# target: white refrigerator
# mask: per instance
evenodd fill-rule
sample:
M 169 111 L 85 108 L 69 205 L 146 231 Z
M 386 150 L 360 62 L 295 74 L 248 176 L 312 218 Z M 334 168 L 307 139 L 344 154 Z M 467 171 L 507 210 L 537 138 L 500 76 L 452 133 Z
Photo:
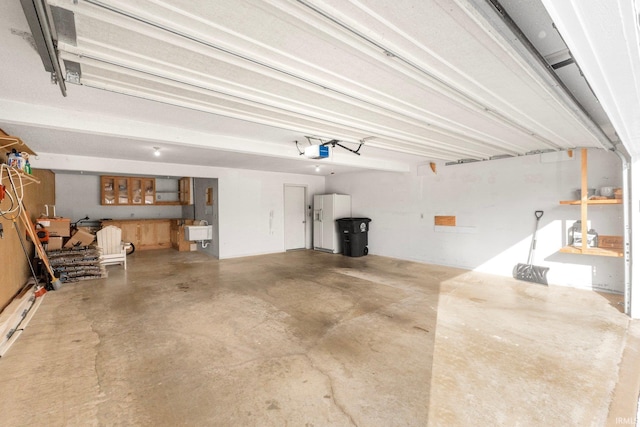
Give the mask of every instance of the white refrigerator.
M 315 195 L 314 200 L 313 245 L 315 250 L 319 250 L 334 253 L 342 253 L 341 237 L 336 219 L 351 217 L 351 199 L 350 195 L 332 194 Z

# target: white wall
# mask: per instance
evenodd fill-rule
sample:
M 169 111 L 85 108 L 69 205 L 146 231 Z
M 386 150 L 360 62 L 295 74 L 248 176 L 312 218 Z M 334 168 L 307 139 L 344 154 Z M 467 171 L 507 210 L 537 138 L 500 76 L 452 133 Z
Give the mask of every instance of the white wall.
M 218 178 L 220 259 L 278 252 L 284 252 L 284 184 L 303 185 L 307 187 L 307 204 L 312 205 L 312 194 L 324 193 L 325 177 L 319 176 L 266 172 L 249 170 L 124 160 L 109 161 L 99 158 L 50 154 L 41 154 L 34 161 L 33 168 L 54 169 L 60 171 L 84 171 L 101 174 L 111 174 L 166 175 L 169 170 L 172 176 L 188 176 L 206 178 Z M 61 186 L 71 182 L 79 175 L 75 175 L 64 183 L 57 186 L 57 208 L 61 209 L 60 214 L 82 217 L 87 213 L 92 217 L 102 217 L 103 214 L 81 211 L 73 205 L 80 202 L 80 197 L 94 197 L 92 196 L 64 196 L 63 194 L 73 193 L 74 186 L 65 188 Z M 312 220 L 307 222 L 307 247 L 311 248 L 312 236 Z M 134 212 L 135 217 L 150 217 L 151 213 L 145 215 Z M 145 212 L 153 207 L 139 207 Z M 179 212 L 176 217 L 180 217 L 182 210 L 178 205 Z M 99 185 L 97 180 L 94 188 L 99 189 Z M 94 200 L 98 201 L 100 196 L 96 196 Z M 83 189 L 89 185 L 80 185 Z
M 324 192 L 324 177 L 303 175 L 272 173 L 234 169 L 227 169 L 223 178 L 219 178 L 219 192 L 220 202 L 219 206 L 220 228 L 220 257 L 224 258 L 284 251 L 284 184 L 303 185 L 307 187 L 307 204 L 312 205 L 312 195 Z M 312 222 L 309 216 L 306 226 L 306 236 L 307 248 L 311 248 L 312 238 Z
M 574 160 L 543 163 L 540 155 L 449 166 L 439 164 L 435 174 L 426 166 L 409 173 L 366 172 L 328 177 L 326 191 L 352 195 L 353 216 L 370 217 L 369 253 L 430 263 L 454 266 L 511 277 L 514 264 L 526 261 L 535 221 L 534 210 L 544 210 L 537 237 L 537 247 L 534 265 L 550 266 L 548 277 L 551 284 L 623 292 L 624 276 L 622 259 L 557 253 L 566 243 L 566 228 L 580 217 L 580 207 L 559 205 L 560 200 L 575 199 L 574 190 L 580 188 L 580 152 L 576 151 Z M 615 154 L 599 150 L 589 150 L 589 186 L 597 188 L 604 186 L 622 186 L 620 161 Z M 622 205 L 589 207 L 589 215 L 592 226 L 600 235 L 623 235 Z M 456 215 L 458 227 L 435 231 L 434 215 Z M 544 155 L 546 162 L 552 156 Z

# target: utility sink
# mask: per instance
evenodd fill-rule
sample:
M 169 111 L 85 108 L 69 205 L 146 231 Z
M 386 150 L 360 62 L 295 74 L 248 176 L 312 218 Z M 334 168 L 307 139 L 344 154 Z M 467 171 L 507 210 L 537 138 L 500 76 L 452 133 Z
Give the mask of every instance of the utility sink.
M 210 225 L 191 225 L 184 227 L 185 231 L 185 240 L 192 241 L 197 241 L 212 240 L 213 236 L 213 227 Z

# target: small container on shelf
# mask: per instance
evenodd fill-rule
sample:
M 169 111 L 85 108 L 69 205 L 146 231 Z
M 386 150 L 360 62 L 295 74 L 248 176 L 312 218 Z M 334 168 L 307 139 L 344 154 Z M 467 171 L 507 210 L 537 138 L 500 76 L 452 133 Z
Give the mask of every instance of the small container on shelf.
M 581 231 L 582 224 L 581 220 L 577 220 L 569 229 L 568 234 L 568 244 L 571 246 L 578 247 L 578 248 L 582 247 L 582 229 Z M 589 229 L 587 232 L 587 248 L 594 248 L 598 247 L 598 233 L 593 229 Z
M 616 199 L 622 199 L 623 191 L 622 193 L 622 188 L 615 188 L 613 192 L 615 200 Z
M 611 198 L 614 196 L 614 192 L 615 188 L 614 187 L 606 186 L 605 187 L 601 187 L 600 191 L 600 195 L 607 198 Z
M 22 171 L 24 169 L 25 159 L 21 154 L 22 153 L 18 152 L 14 149 L 13 148 L 10 154 L 8 154 L 7 163 L 10 166 Z

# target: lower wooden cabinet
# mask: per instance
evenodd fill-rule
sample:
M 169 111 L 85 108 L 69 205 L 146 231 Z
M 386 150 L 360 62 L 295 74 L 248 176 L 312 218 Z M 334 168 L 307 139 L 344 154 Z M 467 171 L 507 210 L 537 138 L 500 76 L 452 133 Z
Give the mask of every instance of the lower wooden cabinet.
M 118 227 L 122 230 L 122 240 L 126 242 L 132 242 L 137 249 L 139 248 L 139 240 L 138 235 L 139 223 L 130 221 L 110 221 L 108 223 L 103 221 L 103 226 L 108 225 L 114 225 Z
M 171 220 L 171 227 L 170 231 L 171 235 L 171 243 L 173 248 L 179 251 L 194 251 L 197 247 L 195 242 L 188 241 L 184 239 L 185 231 L 185 225 L 189 225 L 193 224 L 193 220 L 181 220 Z
M 162 249 L 172 247 L 171 236 L 171 227 L 172 219 L 138 219 L 136 220 L 110 220 L 102 221 L 102 226 L 113 225 L 119 227 L 122 231 L 122 237 L 123 241 L 134 243 L 136 250 Z

